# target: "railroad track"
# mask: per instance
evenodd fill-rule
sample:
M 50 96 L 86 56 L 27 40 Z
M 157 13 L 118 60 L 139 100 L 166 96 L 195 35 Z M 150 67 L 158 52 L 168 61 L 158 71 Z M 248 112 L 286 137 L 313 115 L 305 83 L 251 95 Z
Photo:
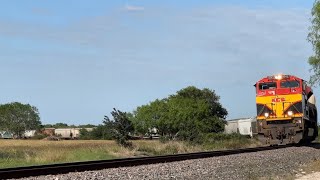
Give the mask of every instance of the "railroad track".
M 262 151 L 278 149 L 292 147 L 292 145 L 280 145 L 282 146 L 263 147 L 251 148 L 231 150 L 215 151 L 203 152 L 194 153 L 180 154 L 160 156 L 145 157 L 133 158 L 128 158 L 108 160 L 88 161 L 84 162 L 80 162 L 57 164 L 44 165 L 38 166 L 22 167 L 12 168 L 0 169 L 0 178 L 3 179 L 21 178 L 25 177 L 45 175 L 50 175 L 63 174 L 71 172 L 77 172 L 93 170 L 98 170 L 110 168 L 126 167 L 133 166 L 162 163 L 194 159 L 222 156 L 236 154 L 255 152 Z

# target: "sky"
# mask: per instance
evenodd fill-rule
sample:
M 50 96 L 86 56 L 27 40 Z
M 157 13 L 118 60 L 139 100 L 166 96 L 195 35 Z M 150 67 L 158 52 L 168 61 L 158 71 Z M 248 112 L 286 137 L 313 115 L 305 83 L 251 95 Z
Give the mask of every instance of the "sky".
M 220 101 L 229 113 L 227 119 L 250 117 L 256 115 L 254 83 L 263 77 L 280 73 L 296 75 L 308 81 L 310 74 L 307 59 L 313 52 L 310 43 L 306 40 L 311 17 L 310 13 L 314 0 L 308 0 L 201 0 L 151 0 L 67 0 L 56 0 L 52 1 L 34 0 L 25 1 L 15 0 L 3 0 L 0 9 L 0 60 L 1 104 L 13 102 L 29 103 L 39 109 L 42 124 L 63 122 L 70 124 L 101 124 L 104 116 L 109 115 L 113 108 L 129 112 L 156 99 L 162 99 L 187 86 L 212 89 L 221 97 Z M 319 95 L 317 87 L 314 94 Z

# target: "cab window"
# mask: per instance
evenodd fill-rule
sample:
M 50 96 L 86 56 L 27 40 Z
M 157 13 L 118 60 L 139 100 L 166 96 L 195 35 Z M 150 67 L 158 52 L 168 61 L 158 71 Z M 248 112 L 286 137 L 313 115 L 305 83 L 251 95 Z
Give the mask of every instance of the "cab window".
M 276 82 L 269 82 L 265 83 L 260 83 L 259 86 L 259 90 L 275 89 L 277 88 L 277 86 Z
M 300 82 L 298 81 L 282 81 L 280 84 L 281 88 L 293 88 L 300 87 Z

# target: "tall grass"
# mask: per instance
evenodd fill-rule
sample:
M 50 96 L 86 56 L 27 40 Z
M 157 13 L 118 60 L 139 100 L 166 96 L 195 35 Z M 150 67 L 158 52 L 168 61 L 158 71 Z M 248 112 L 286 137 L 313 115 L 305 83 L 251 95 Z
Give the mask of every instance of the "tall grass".
M 165 155 L 183 153 L 194 152 L 198 152 L 203 150 L 201 146 L 198 146 L 192 145 L 186 142 L 178 141 L 168 141 L 164 143 L 162 143 L 159 141 L 141 141 L 136 143 L 135 144 L 136 152 L 138 152 L 143 155 L 151 156 L 160 155 Z
M 253 139 L 247 137 L 236 133 L 230 134 L 210 133 L 212 134 L 208 134 L 203 138 L 204 140 L 203 145 L 204 149 L 208 150 L 223 149 L 234 149 L 245 148 L 254 147 L 260 145 L 260 144 L 257 139 L 253 138 Z
M 21 166 L 30 165 L 35 165 L 57 163 L 68 162 L 83 161 L 88 160 L 111 159 L 116 157 L 111 155 L 107 148 L 115 143 L 111 142 L 105 141 L 90 141 L 86 142 L 82 141 L 52 141 L 30 140 L 0 140 L 0 168 Z
M 113 141 L 103 140 L 74 140 L 56 141 L 34 140 L 0 140 L 0 168 L 16 167 L 23 166 L 48 164 L 70 162 L 96 160 L 120 158 L 142 156 L 149 156 L 196 152 L 208 150 L 229 149 L 233 148 L 248 147 L 253 145 L 256 141 L 241 137 L 231 137 L 223 135 L 212 135 L 205 138 L 205 143 L 201 145 L 178 141 L 168 141 L 164 143 L 156 140 L 148 141 L 150 140 L 144 140 L 132 141 L 134 147 L 130 148 L 125 148 L 118 145 Z

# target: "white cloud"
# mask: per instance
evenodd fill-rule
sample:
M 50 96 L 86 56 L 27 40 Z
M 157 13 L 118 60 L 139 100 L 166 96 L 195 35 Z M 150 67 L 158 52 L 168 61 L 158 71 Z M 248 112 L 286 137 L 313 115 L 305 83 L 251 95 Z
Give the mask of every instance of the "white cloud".
M 135 6 L 126 4 L 125 9 L 128 11 L 143 11 L 144 9 L 144 7 L 140 6 Z

